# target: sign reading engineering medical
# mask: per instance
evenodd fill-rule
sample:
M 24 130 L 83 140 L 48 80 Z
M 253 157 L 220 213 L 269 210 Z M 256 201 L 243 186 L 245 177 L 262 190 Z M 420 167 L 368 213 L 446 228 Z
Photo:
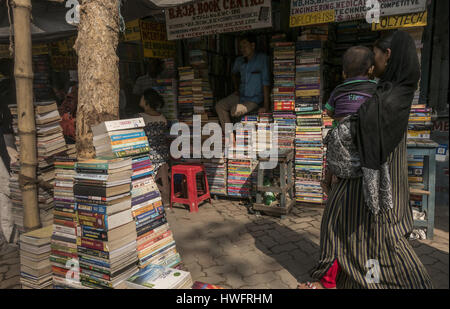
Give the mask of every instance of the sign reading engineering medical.
M 379 16 L 386 16 L 406 14 L 421 12 L 426 11 L 426 0 L 350 0 L 291 0 L 291 27 L 304 26 L 301 21 L 306 19 L 298 18 L 305 14 L 317 13 L 324 11 L 334 10 L 335 14 L 334 21 L 338 22 L 362 19 L 366 19 L 368 14 L 375 14 L 379 13 Z M 375 12 L 375 10 L 379 10 L 379 12 Z
M 163 23 L 150 22 L 144 21 L 140 21 L 140 26 L 141 38 L 143 45 L 144 57 L 149 58 L 167 58 L 174 57 L 176 53 L 176 46 L 175 42 L 169 42 L 166 36 L 165 27 Z
M 271 0 L 202 0 L 171 8 L 165 9 L 167 33 L 169 40 L 181 39 L 197 37 L 222 33 L 242 31 L 270 27 L 272 27 Z

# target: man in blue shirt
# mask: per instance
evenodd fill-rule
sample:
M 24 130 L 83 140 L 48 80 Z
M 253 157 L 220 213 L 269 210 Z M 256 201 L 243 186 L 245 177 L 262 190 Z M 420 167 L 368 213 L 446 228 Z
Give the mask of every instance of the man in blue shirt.
M 260 53 L 256 53 L 256 37 L 249 35 L 240 39 L 240 49 L 242 56 L 237 58 L 235 62 L 232 70 L 235 89 L 239 89 L 234 93 L 218 102 L 216 105 L 216 110 L 221 123 L 222 129 L 225 130 L 225 123 L 231 123 L 230 116 L 237 118 L 241 117 L 253 111 L 262 112 L 270 112 L 270 88 L 271 82 L 269 68 L 269 60 L 267 55 Z

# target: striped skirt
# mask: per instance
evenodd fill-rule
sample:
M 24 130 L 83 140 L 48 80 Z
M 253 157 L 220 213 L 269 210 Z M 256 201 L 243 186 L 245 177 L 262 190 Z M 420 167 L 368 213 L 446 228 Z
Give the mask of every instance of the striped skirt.
M 384 288 L 395 289 L 413 289 L 432 288 L 432 282 L 425 268 L 408 242 L 407 235 L 412 231 L 413 225 L 412 211 L 409 202 L 407 156 L 406 139 L 404 139 L 389 158 L 391 182 L 393 187 L 394 207 L 391 211 L 382 211 L 375 217 L 364 203 L 362 179 L 344 179 L 333 186 L 322 219 L 320 241 L 320 259 L 318 265 L 311 272 L 312 278 L 319 279 L 323 277 L 336 259 L 342 268 L 336 279 L 336 288 L 364 288 L 379 289 Z

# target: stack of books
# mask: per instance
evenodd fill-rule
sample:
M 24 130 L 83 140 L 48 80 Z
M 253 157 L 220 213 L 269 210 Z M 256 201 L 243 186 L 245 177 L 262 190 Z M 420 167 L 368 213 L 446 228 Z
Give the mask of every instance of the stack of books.
M 301 31 L 301 35 L 298 38 L 299 41 L 309 41 L 313 40 L 324 41 L 328 40 L 328 25 L 318 25 L 314 26 L 311 26 L 307 27 Z
M 421 190 L 425 190 L 425 186 L 423 176 L 424 160 L 424 156 L 418 155 L 408 155 L 408 182 L 411 189 Z M 410 194 L 410 206 L 421 211 L 421 207 L 423 206 L 423 196 L 415 194 Z
M 251 159 L 252 155 L 256 155 L 257 133 L 257 128 L 258 116 L 255 114 L 250 114 L 242 117 L 240 124 L 242 124 L 242 128 L 237 128 L 235 137 L 236 139 L 236 147 L 233 149 L 235 153 L 229 154 L 229 157 L 241 159 Z
M 37 137 L 36 139 L 37 145 L 37 158 L 38 162 L 37 173 L 38 179 L 42 180 L 53 186 L 55 177 L 53 160 L 56 155 L 65 155 L 67 150 L 66 144 L 60 124 L 60 117 L 55 101 L 34 102 Z M 10 187 L 13 198 L 13 215 L 15 219 L 15 224 L 19 227 L 19 231 L 23 231 L 23 208 L 22 199 L 18 182 L 18 174 L 20 170 L 20 164 L 14 164 L 11 166 L 13 174 L 11 178 Z M 38 200 L 40 212 L 40 219 L 43 226 L 51 225 L 53 221 L 52 213 L 53 209 L 53 193 L 45 190 L 39 186 L 38 193 Z M 15 141 L 18 151 L 20 151 L 20 139 L 18 133 L 17 105 L 9 105 L 13 119 L 13 128 L 15 135 Z
M 323 203 L 323 194 L 320 183 L 323 175 L 323 151 L 322 120 L 321 113 L 314 115 L 297 115 L 296 141 L 295 166 L 296 179 L 295 183 L 296 191 L 296 201 L 310 203 Z
M 80 280 L 82 285 L 93 288 L 115 288 L 137 271 L 136 232 L 136 226 L 132 216 L 131 207 L 131 186 L 132 164 L 131 158 L 99 158 L 76 162 L 76 169 L 77 173 L 75 177 L 74 193 L 77 205 L 77 214 L 81 230 L 77 240 L 78 244 L 77 250 L 80 268 Z
M 322 203 L 324 198 L 323 192 L 320 183 L 323 176 L 324 166 L 323 126 L 320 102 L 322 97 L 321 84 L 322 42 L 317 40 L 310 41 L 300 41 L 296 43 L 296 108 L 297 122 L 295 146 L 296 154 L 295 153 L 296 186 L 296 201 L 310 203 Z
M 407 138 L 411 140 L 430 139 L 431 137 L 432 122 L 431 115 L 432 109 L 428 107 L 424 104 L 415 104 L 417 105 L 412 105 L 409 117 L 407 136 Z
M 276 110 L 273 114 L 273 119 L 276 126 L 277 135 L 278 139 L 278 146 L 280 150 L 285 150 L 294 149 L 294 144 L 296 124 L 296 115 L 292 112 L 276 112 Z
M 127 287 L 131 289 L 189 289 L 192 287 L 193 283 L 191 275 L 189 272 L 172 268 L 159 265 L 150 264 L 146 267 L 140 270 L 136 274 L 129 278 L 126 282 Z
M 253 185 L 253 175 L 255 168 L 255 164 L 252 160 L 248 160 L 228 159 L 228 173 L 227 184 L 228 196 L 243 198 L 247 198 L 251 197 L 252 193 Z
M 50 261 L 51 247 L 50 243 L 53 229 L 51 225 L 46 227 L 26 233 L 20 235 L 20 240 L 19 244 L 20 250 L 20 281 L 23 289 L 51 289 L 52 283 L 52 267 Z
M 153 178 L 145 175 L 141 177 L 137 176 L 133 176 L 132 191 L 131 190 L 132 202 L 132 214 L 135 220 L 137 239 L 137 247 L 139 263 L 139 268 L 143 268 L 150 264 L 166 265 L 172 267 L 178 266 L 181 261 L 180 255 L 176 250 L 175 242 L 167 221 L 159 190 Z M 149 160 L 136 162 L 135 164 L 151 164 Z
M 426 104 L 422 104 L 423 102 L 420 97 L 420 80 L 418 86 L 414 96 L 411 109 L 410 114 L 408 126 L 407 138 L 412 140 L 429 139 L 431 138 L 431 132 L 432 126 L 431 117 L 432 109 L 426 106 Z M 421 57 L 423 45 L 422 41 L 423 31 L 423 27 L 416 27 L 412 28 L 406 28 L 401 30 L 407 32 L 413 37 L 415 43 L 419 61 L 421 60 Z
M 294 111 L 295 103 L 295 45 L 291 42 L 279 42 L 274 44 L 274 87 L 273 91 L 274 111 Z
M 179 75 L 179 80 L 180 78 L 179 84 L 178 99 L 179 115 L 179 119 L 181 122 L 192 123 L 192 117 L 194 113 L 194 108 L 193 85 L 193 81 L 195 77 L 194 71 L 192 67 L 178 67 Z
M 79 272 L 75 266 L 78 266 L 77 243 L 77 238 L 79 227 L 76 209 L 75 198 L 73 193 L 74 179 L 76 175 L 75 167 L 76 159 L 65 157 L 55 157 L 55 174 L 54 199 L 54 212 L 53 233 L 51 241 L 51 253 L 50 260 L 52 264 L 53 278 L 53 286 L 56 288 L 80 288 L 79 276 Z
M 273 137 L 271 129 L 271 125 L 273 120 L 272 118 L 272 114 L 270 113 L 261 113 L 258 115 L 257 132 L 257 153 L 270 151 L 272 147 L 272 141 Z
M 133 119 L 128 119 L 104 122 L 92 127 L 93 141 L 97 157 L 103 156 L 120 158 L 148 153 L 150 149 L 149 147 L 148 140 L 143 129 L 142 129 L 145 125 L 143 118 L 137 118 Z
M 156 79 L 157 86 L 151 87 L 156 90 L 163 97 L 164 101 L 164 105 L 161 112 L 165 117 L 170 124 L 176 122 L 178 119 L 177 96 L 177 87 L 178 87 L 176 79 Z
M 202 163 L 205 167 L 206 172 L 207 176 L 210 193 L 213 195 L 218 195 L 227 196 L 227 161 L 223 158 L 220 159 L 203 159 Z

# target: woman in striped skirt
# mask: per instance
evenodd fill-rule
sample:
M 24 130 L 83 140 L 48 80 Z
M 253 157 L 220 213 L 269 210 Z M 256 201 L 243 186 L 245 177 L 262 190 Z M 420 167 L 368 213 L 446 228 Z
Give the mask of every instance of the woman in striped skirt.
M 408 120 L 412 101 L 420 76 L 420 69 L 414 41 L 406 32 L 398 31 L 377 41 L 374 48 L 376 69 L 375 73 L 380 79 L 375 96 L 363 104 L 356 115 L 351 118 L 351 135 L 359 155 L 364 176 L 352 179 L 341 179 L 332 187 L 322 220 L 320 242 L 320 260 L 311 273 L 311 277 L 320 281 L 310 284 L 302 284 L 298 288 L 372 288 L 396 288 L 413 289 L 432 288 L 432 282 L 425 268 L 406 239 L 413 228 L 413 218 L 409 200 L 406 136 Z M 365 183 L 371 183 L 365 175 L 376 175 L 379 187 L 365 187 Z M 388 194 L 384 196 L 382 178 L 384 165 L 386 169 L 386 183 L 390 182 Z

